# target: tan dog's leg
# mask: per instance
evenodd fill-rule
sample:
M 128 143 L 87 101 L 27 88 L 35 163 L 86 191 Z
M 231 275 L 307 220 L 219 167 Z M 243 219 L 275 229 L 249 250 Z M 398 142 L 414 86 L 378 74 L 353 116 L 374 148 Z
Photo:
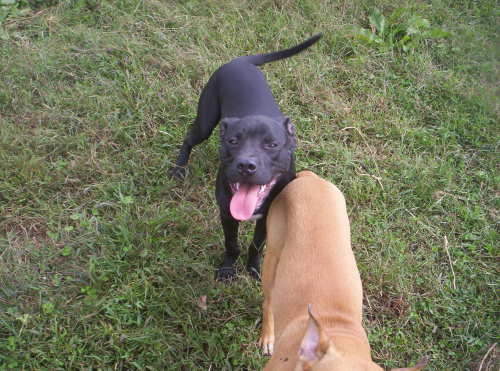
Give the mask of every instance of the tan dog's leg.
M 271 302 L 271 296 L 274 283 L 275 272 L 279 261 L 279 256 L 281 250 L 270 251 L 268 250 L 264 259 L 262 271 L 262 279 L 264 296 L 263 307 L 263 314 L 261 336 L 259 342 L 262 350 L 265 355 L 272 355 L 274 346 L 274 320 Z
M 274 320 L 270 300 L 264 298 L 263 307 L 263 315 L 262 324 L 261 337 L 259 342 L 264 355 L 272 355 L 274 348 Z

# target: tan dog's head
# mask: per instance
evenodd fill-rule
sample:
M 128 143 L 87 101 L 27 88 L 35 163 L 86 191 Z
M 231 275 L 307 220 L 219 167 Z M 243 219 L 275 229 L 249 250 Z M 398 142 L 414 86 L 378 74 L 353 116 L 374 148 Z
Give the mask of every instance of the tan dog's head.
M 321 326 L 314 317 L 311 312 L 311 305 L 308 306 L 309 320 L 307 330 L 302 340 L 299 352 L 299 361 L 294 371 L 343 371 L 347 370 L 354 371 L 383 371 L 382 368 L 371 361 L 361 360 L 357 358 L 348 357 L 337 350 L 332 340 L 328 338 L 322 330 Z M 418 371 L 425 367 L 428 359 L 424 358 L 414 367 L 393 369 L 390 371 Z

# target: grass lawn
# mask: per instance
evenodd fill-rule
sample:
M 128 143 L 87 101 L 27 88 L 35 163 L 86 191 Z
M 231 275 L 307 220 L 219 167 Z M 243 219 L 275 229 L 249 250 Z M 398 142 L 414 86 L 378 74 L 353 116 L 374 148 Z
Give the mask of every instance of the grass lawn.
M 262 67 L 283 112 L 292 118 L 298 134 L 297 167 L 310 169 L 333 182 L 345 193 L 352 225 L 353 246 L 364 285 L 364 320 L 376 362 L 389 368 L 411 365 L 424 355 L 430 356 L 429 370 L 498 370 L 500 356 L 499 335 L 499 182 L 499 6 L 497 0 L 424 0 L 420 1 L 358 0 L 243 1 L 233 0 L 0 0 L 0 79 L 0 369 L 55 370 L 85 369 L 259 370 L 266 361 L 258 349 L 262 297 L 259 285 L 248 278 L 241 259 L 239 280 L 226 286 L 212 280 L 224 247 L 214 194 L 218 154 L 217 135 L 194 150 L 186 182 L 178 184 L 165 177 L 194 114 L 200 90 L 214 70 L 234 57 L 293 46 L 318 31 L 325 37 L 304 54 Z M 241 240 L 248 245 L 254 225 L 243 225 Z M 207 296 L 207 307 L 198 304 L 201 296 Z

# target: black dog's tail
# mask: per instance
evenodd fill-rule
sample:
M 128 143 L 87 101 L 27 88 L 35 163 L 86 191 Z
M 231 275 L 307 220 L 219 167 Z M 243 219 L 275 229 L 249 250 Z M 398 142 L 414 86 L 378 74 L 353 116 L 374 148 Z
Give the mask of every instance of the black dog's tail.
M 261 54 L 240 57 L 239 59 L 258 66 L 274 61 L 290 57 L 306 49 L 311 46 L 315 43 L 322 37 L 323 33 L 318 33 L 299 45 L 284 50 L 273 52 Z

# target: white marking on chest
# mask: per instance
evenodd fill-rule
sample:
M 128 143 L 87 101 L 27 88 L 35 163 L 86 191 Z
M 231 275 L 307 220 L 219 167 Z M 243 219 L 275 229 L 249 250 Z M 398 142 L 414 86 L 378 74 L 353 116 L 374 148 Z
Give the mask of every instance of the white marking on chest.
M 263 216 L 263 214 L 255 214 L 253 215 L 252 216 L 250 219 L 247 220 L 254 221 L 261 219 Z

